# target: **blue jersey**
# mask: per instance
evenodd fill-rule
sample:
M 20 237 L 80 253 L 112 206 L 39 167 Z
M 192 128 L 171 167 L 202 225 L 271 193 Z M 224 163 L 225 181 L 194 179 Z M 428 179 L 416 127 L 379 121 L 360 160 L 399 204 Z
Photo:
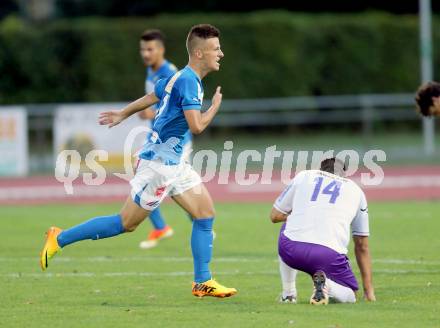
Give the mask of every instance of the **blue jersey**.
M 184 111 L 190 109 L 201 110 L 203 98 L 203 88 L 200 78 L 188 65 L 171 77 L 159 80 L 156 84 L 154 90 L 155 94 L 160 100 L 155 120 L 152 127 L 153 131 L 150 135 L 144 148 L 140 154 L 140 157 L 147 160 L 160 159 L 165 165 L 175 165 L 179 163 L 182 155 L 183 147 L 190 139 L 191 135 L 188 124 L 184 115 Z
M 154 89 L 157 82 L 162 79 L 166 79 L 174 75 L 178 71 L 175 65 L 165 59 L 164 61 L 158 70 L 154 71 L 150 66 L 146 69 L 145 92 L 147 94 L 154 92 Z M 192 134 L 189 132 L 185 139 L 184 145 L 188 142 L 192 141 Z M 152 110 L 153 109 L 157 110 L 158 104 L 152 106 Z
M 150 66 L 146 69 L 145 92 L 147 94 L 154 92 L 154 87 L 157 82 L 161 79 L 167 78 L 173 75 L 177 72 L 177 68 L 171 63 L 166 60 L 165 59 L 162 65 L 161 65 L 157 71 L 153 71 L 153 70 Z M 157 110 L 157 108 L 156 104 L 152 107 Z

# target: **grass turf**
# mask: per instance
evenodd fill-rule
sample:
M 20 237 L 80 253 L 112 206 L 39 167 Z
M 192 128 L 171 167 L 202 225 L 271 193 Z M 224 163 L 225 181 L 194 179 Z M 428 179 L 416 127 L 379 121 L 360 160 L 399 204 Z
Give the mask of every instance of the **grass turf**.
M 207 327 L 329 327 L 439 327 L 438 318 L 440 287 L 438 280 L 440 269 L 438 229 L 440 222 L 436 214 L 440 212 L 440 203 L 423 202 L 419 203 L 378 203 L 370 205 L 371 228 L 372 234 L 370 242 L 374 261 L 374 279 L 378 301 L 374 303 L 359 302 L 353 305 L 332 304 L 326 307 L 314 307 L 307 304 L 311 291 L 311 279 L 304 274 L 298 274 L 299 305 L 278 304 L 276 300 L 280 290 L 277 262 L 276 242 L 279 226 L 269 223 L 267 216 L 271 204 L 217 204 L 216 239 L 212 267 L 215 277 L 223 284 L 238 288 L 239 294 L 230 299 L 194 298 L 190 292 L 192 265 L 189 245 L 190 225 L 184 213 L 173 204 L 163 204 L 163 212 L 175 230 L 175 236 L 161 243 L 159 247 L 147 251 L 138 249 L 138 243 L 146 234 L 150 224 L 145 223 L 134 233 L 99 241 L 86 241 L 67 247 L 51 262 L 47 274 L 40 271 L 37 256 L 43 243 L 44 230 L 50 225 L 68 227 L 93 216 L 112 213 L 118 210 L 119 205 L 61 205 L 26 207 L 2 207 L 0 211 L 0 321 L 2 327 L 123 327 Z M 357 278 L 359 274 L 351 251 L 351 257 Z

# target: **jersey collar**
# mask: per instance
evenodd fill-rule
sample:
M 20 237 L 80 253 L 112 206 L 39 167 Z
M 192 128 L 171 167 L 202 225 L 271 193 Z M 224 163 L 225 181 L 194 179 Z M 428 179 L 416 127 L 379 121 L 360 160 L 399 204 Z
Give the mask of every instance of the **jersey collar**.
M 198 74 L 188 65 L 184 68 L 187 68 L 197 79 L 201 84 L 201 80 Z
M 162 64 L 157 70 L 158 71 L 153 71 L 151 66 L 148 66 L 147 69 L 148 74 L 153 74 L 153 73 L 155 74 L 159 72 L 167 65 L 168 65 L 169 62 L 165 59 L 164 60 Z

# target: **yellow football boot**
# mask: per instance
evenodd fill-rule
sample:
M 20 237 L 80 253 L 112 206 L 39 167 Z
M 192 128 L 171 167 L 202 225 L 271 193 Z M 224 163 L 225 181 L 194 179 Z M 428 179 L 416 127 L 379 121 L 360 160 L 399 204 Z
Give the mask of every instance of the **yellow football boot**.
M 43 249 L 40 254 L 40 265 L 42 270 L 45 271 L 48 266 L 48 260 L 52 258 L 57 252 L 61 250 L 61 248 L 58 244 L 57 239 L 57 237 L 62 231 L 63 230 L 57 227 L 50 227 L 48 231 L 46 233 L 46 240 Z
M 217 297 L 221 298 L 228 297 L 235 295 L 238 291 L 234 288 L 229 288 L 222 285 L 213 279 L 200 283 L 193 282 L 192 287 L 192 295 L 199 297 L 210 296 Z

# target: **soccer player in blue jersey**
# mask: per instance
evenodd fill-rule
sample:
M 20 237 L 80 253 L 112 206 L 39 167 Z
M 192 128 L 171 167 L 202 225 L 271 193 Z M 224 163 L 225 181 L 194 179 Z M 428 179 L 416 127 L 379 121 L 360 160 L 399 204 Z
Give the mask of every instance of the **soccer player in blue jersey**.
M 203 97 L 202 79 L 211 72 L 220 70 L 220 59 L 224 56 L 220 46 L 218 29 L 208 24 L 193 26 L 188 35 L 186 43 L 190 61 L 187 66 L 169 78 L 158 81 L 153 92 L 131 103 L 121 110 L 104 112 L 100 116 L 100 124 L 112 127 L 120 123 L 133 114 L 158 103 L 159 107 L 157 111 L 152 133 L 140 155 L 141 160 L 134 176 L 130 183 L 132 187 L 131 194 L 118 214 L 94 218 L 81 224 L 65 230 L 53 226 L 48 230 L 45 244 L 40 256 L 41 267 L 44 271 L 48 266 L 48 262 L 61 248 L 81 240 L 90 239 L 94 240 L 111 237 L 127 232 L 134 231 L 137 227 L 161 202 L 168 195 L 194 218 L 191 239 L 191 246 L 194 263 L 194 281 L 192 287 L 192 295 L 200 297 L 206 296 L 227 297 L 237 294 L 237 289 L 225 287 L 212 278 L 209 266 L 212 255 L 212 243 L 213 239 L 212 228 L 215 214 L 213 202 L 200 177 L 189 164 L 181 159 L 185 136 L 189 131 L 198 135 L 206 129 L 218 111 L 222 100 L 220 86 L 216 89 L 210 108 L 202 114 L 201 109 Z
M 161 79 L 165 79 L 173 75 L 177 72 L 177 68 L 171 63 L 165 59 L 165 38 L 162 32 L 156 29 L 151 29 L 143 32 L 140 39 L 140 54 L 146 69 L 145 92 L 147 94 L 154 92 L 154 85 Z M 158 242 L 162 239 L 173 236 L 173 231 L 171 227 L 166 224 L 159 207 L 150 212 L 149 218 L 154 228 L 148 235 L 146 240 L 142 241 L 139 246 L 143 249 L 148 249 L 157 246 Z M 153 121 L 155 117 L 157 108 L 157 104 L 137 113 L 143 119 Z M 189 138 L 187 147 L 191 150 L 191 139 Z

